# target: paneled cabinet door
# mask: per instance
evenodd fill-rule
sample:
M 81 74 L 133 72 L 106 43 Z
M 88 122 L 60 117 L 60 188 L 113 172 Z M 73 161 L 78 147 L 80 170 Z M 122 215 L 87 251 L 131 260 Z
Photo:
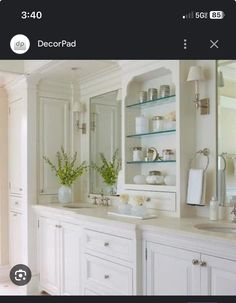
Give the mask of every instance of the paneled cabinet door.
M 196 263 L 200 258 L 200 254 L 197 253 L 163 245 L 147 242 L 147 273 L 146 287 L 148 295 L 191 295 L 200 294 L 200 271 L 199 267 Z
M 22 239 L 24 234 L 23 231 L 23 223 L 22 214 L 15 212 L 11 211 L 9 215 L 9 239 L 10 259 L 10 266 L 12 267 L 17 264 L 21 264 L 24 263 L 24 249 L 23 251 L 24 245 Z
M 52 162 L 56 162 L 56 153 L 61 149 L 62 145 L 67 152 L 70 142 L 69 129 L 70 125 L 69 118 L 69 101 L 60 99 L 41 97 L 40 100 L 40 106 L 39 141 L 40 151 L 39 155 L 40 171 L 40 194 L 57 194 L 58 188 L 59 187 L 57 178 L 47 163 L 43 160 L 43 156 L 49 157 Z
M 60 293 L 59 260 L 60 262 L 59 256 L 60 258 L 59 247 L 59 236 L 60 232 L 59 223 L 57 220 L 50 219 L 41 217 L 39 224 L 39 261 L 40 279 L 40 283 L 41 287 L 49 293 L 53 295 L 59 295 Z
M 22 178 L 24 171 L 25 167 L 23 158 L 24 156 L 24 150 L 25 146 L 24 141 L 27 135 L 26 132 L 26 128 L 24 116 L 24 110 L 23 106 L 24 104 L 23 99 L 19 99 L 16 101 L 11 103 L 9 107 L 9 180 L 10 194 L 22 195 L 24 191 L 23 186 Z
M 207 255 L 201 255 L 201 259 L 203 263 L 203 266 L 201 266 L 201 295 L 236 295 L 236 262 L 229 260 L 211 256 Z
M 61 231 L 61 291 L 61 295 L 80 295 L 82 291 L 81 286 L 81 228 L 75 225 L 66 223 L 61 223 L 62 226 Z

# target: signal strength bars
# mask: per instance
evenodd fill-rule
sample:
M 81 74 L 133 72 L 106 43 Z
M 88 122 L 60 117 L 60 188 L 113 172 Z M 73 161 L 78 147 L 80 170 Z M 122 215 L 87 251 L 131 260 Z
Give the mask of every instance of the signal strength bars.
M 187 14 L 182 16 L 183 19 L 194 19 L 195 15 L 193 11 Z

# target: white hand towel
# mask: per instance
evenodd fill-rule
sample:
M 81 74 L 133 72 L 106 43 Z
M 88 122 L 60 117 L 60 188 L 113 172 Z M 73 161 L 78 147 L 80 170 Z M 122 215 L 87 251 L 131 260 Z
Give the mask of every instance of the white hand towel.
M 205 171 L 202 169 L 190 169 L 189 172 L 188 185 L 187 200 L 187 204 L 196 205 L 204 205 L 205 203 Z

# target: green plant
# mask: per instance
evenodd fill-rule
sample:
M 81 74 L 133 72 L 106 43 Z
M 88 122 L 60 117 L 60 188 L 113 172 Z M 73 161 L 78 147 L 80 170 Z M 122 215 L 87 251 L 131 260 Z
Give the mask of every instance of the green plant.
M 101 166 L 99 166 L 96 164 L 92 164 L 91 167 L 95 169 L 102 177 L 104 181 L 107 185 L 113 186 L 116 183 L 119 171 L 121 167 L 121 161 L 118 157 L 118 153 L 119 151 L 117 148 L 114 153 L 112 157 L 112 161 L 107 161 L 103 153 L 100 153 L 101 162 L 102 162 Z
M 71 156 L 65 152 L 63 147 L 61 147 L 61 151 L 60 151 L 56 153 L 57 163 L 53 164 L 51 160 L 47 157 L 43 155 L 43 158 L 47 164 L 48 163 L 52 170 L 54 172 L 58 179 L 61 185 L 70 186 L 74 183 L 73 182 L 87 170 L 87 167 L 85 162 L 78 166 L 76 163 L 77 157 L 77 153 L 74 153 L 73 157 Z

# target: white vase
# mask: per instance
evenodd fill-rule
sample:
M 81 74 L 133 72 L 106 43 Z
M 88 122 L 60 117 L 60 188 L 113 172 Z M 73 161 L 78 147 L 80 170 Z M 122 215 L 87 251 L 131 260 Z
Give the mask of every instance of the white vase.
M 72 192 L 71 187 L 63 185 L 59 188 L 58 193 L 58 199 L 60 203 L 67 203 L 72 202 Z

